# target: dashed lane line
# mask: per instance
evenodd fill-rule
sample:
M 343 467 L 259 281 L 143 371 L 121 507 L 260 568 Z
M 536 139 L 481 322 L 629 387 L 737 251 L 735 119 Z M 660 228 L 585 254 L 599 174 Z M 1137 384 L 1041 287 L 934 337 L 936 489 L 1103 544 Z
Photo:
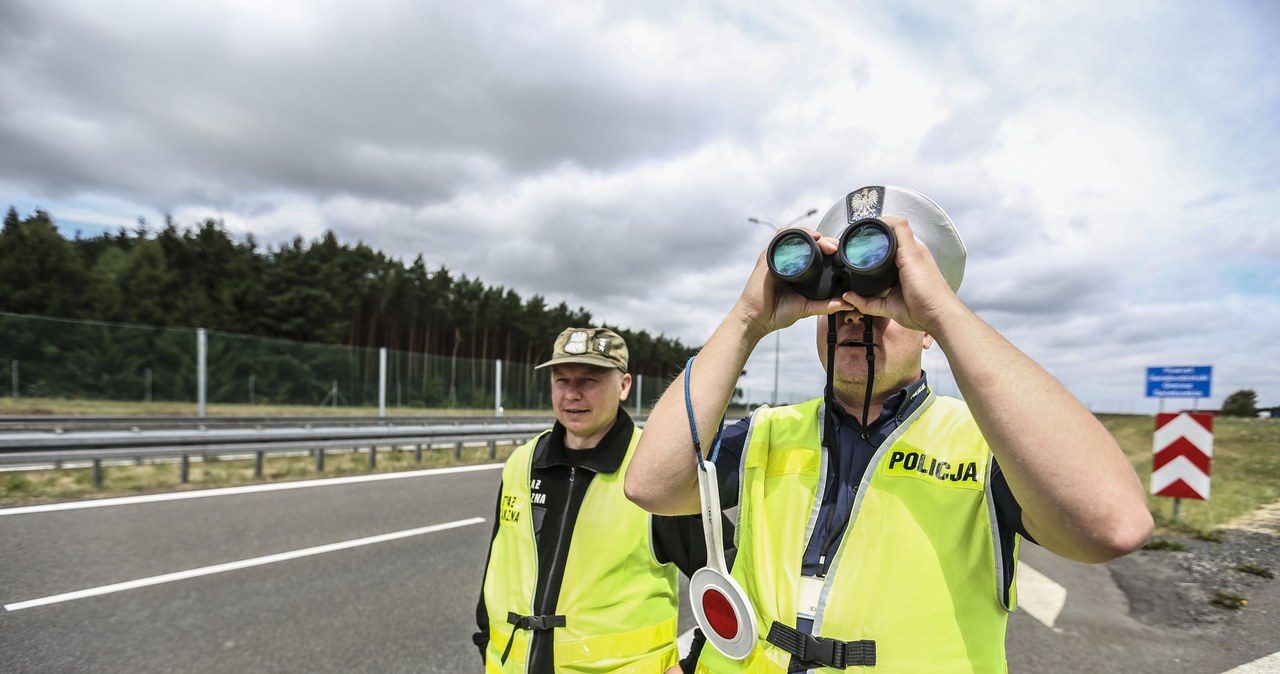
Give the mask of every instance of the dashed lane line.
M 1018 606 L 1044 625 L 1056 630 L 1055 623 L 1065 604 L 1067 593 L 1065 588 L 1025 563 L 1019 561 L 1018 580 Z
M 1222 674 L 1273 674 L 1280 673 L 1280 651 L 1229 670 Z

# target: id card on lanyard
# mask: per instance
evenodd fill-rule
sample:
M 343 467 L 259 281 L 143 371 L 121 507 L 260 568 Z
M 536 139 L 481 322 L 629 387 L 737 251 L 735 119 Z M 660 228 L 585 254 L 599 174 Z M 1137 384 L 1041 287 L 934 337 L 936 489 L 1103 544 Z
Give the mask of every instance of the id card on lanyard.
M 807 619 L 811 621 L 815 620 L 825 581 L 825 577 L 801 576 L 797 604 L 797 614 L 799 618 Z

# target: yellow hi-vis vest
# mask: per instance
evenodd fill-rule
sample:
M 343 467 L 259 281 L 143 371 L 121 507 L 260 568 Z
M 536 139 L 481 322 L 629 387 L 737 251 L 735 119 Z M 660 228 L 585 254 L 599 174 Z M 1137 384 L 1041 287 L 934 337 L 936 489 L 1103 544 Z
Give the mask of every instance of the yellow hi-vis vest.
M 624 475 L 642 431 L 634 430 L 626 456 L 618 472 L 594 475 L 574 524 L 555 613 L 565 616 L 565 625 L 553 629 L 555 672 L 590 673 L 660 674 L 677 663 L 678 571 L 674 564 L 659 564 L 652 550 L 650 515 L 624 497 Z M 541 435 L 518 448 L 505 463 L 498 515 L 499 525 L 492 546 L 483 588 L 491 632 L 485 656 L 487 673 L 525 673 L 532 632 L 512 629 L 508 614 L 533 615 L 538 561 L 532 518 L 530 479 L 532 454 Z M 501 659 L 514 633 L 514 641 L 504 664 Z
M 844 641 L 875 640 L 877 661 L 873 668 L 850 667 L 857 671 L 924 674 L 1007 671 L 1004 646 L 1007 614 L 1017 604 L 1013 585 L 1005 597 L 995 511 L 989 488 L 990 450 L 963 402 L 929 393 L 925 402 L 877 449 L 859 486 L 850 520 L 821 589 L 812 634 Z M 795 629 L 803 553 L 818 516 L 828 464 L 821 447 L 824 408 L 820 399 L 798 405 L 757 411 L 751 423 L 742 467 L 738 551 L 732 574 L 743 587 L 755 609 L 760 637 L 755 650 L 742 662 L 730 661 L 709 645 L 702 652 L 697 672 L 786 673 L 791 654 L 765 641 L 774 620 Z M 820 673 L 841 671 L 821 666 Z

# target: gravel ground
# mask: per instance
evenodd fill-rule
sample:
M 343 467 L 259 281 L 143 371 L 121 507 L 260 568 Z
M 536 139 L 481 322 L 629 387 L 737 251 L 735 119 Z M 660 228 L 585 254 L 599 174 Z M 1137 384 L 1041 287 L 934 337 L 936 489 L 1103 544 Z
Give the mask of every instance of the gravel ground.
M 1221 541 L 1204 540 L 1188 537 L 1160 536 L 1156 539 L 1182 544 L 1186 550 L 1143 550 L 1108 565 L 1118 585 L 1128 597 L 1132 616 L 1149 625 L 1196 630 L 1200 628 L 1217 632 L 1257 618 L 1269 623 L 1277 618 L 1273 615 L 1256 615 L 1262 612 L 1273 613 L 1280 594 L 1280 502 L 1262 509 L 1220 531 Z

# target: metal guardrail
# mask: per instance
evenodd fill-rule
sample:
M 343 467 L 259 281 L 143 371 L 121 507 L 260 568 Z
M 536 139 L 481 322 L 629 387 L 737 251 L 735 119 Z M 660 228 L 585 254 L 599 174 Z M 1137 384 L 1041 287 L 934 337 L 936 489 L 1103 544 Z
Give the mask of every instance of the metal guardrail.
M 370 468 L 376 468 L 378 447 L 414 447 L 416 461 L 421 461 L 422 450 L 450 444 L 458 457 L 464 444 L 486 443 L 491 457 L 496 459 L 496 447 L 499 442 L 521 443 L 547 428 L 549 424 L 517 423 L 486 423 L 480 424 L 295 428 L 223 428 L 64 432 L 54 431 L 0 432 L 0 465 L 63 465 L 69 462 L 92 462 L 95 488 L 102 485 L 102 461 L 116 459 L 180 459 L 182 481 L 187 482 L 190 458 L 252 456 L 256 458 L 255 475 L 261 478 L 264 459 L 268 456 L 306 451 L 315 454 L 317 472 L 323 472 L 326 449 L 344 448 L 356 451 L 368 448 Z

